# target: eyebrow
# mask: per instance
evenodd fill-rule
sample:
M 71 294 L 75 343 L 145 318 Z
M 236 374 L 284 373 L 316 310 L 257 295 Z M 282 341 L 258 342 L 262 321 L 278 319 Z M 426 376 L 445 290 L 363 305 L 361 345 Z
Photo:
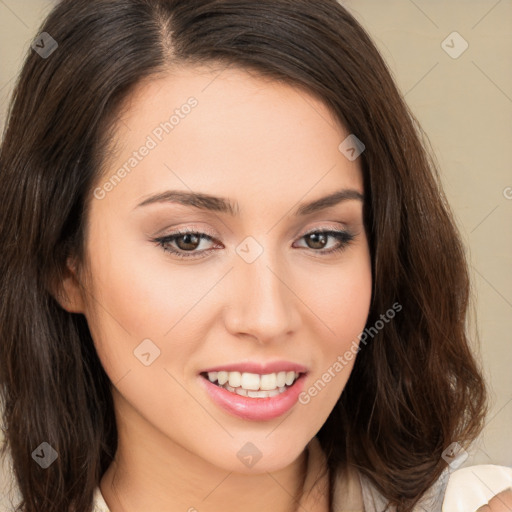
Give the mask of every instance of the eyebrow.
M 240 210 L 238 203 L 232 202 L 226 198 L 213 196 L 208 194 L 191 192 L 174 190 L 170 190 L 149 197 L 136 206 L 137 208 L 157 203 L 175 203 L 187 206 L 191 206 L 198 209 L 228 214 L 232 216 L 239 216 Z M 305 203 L 300 204 L 295 210 L 293 216 L 305 216 L 336 205 L 345 201 L 354 200 L 364 201 L 364 196 L 358 191 L 354 189 L 342 189 L 324 197 Z

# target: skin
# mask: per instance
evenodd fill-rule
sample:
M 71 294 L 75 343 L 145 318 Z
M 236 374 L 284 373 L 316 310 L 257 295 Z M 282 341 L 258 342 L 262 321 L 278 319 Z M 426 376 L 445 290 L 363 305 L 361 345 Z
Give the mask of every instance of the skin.
M 490 500 L 488 504 L 478 508 L 477 512 L 508 512 L 512 511 L 512 489 L 510 489 L 500 493 Z
M 69 261 L 69 275 L 63 284 L 67 297 L 61 301 L 66 310 L 85 314 L 101 362 L 111 380 L 119 437 L 116 460 L 101 479 L 101 490 L 112 512 L 150 511 L 259 511 L 292 512 L 304 477 L 306 445 L 323 425 L 343 390 L 354 363 L 354 358 L 306 405 L 297 403 L 288 414 L 269 421 L 249 421 L 229 414 L 212 402 L 201 385 L 199 371 L 228 362 L 288 360 L 307 366 L 306 390 L 352 345 L 365 326 L 371 300 L 371 260 L 363 222 L 363 201 L 349 200 L 301 219 L 291 216 L 297 206 L 347 187 L 364 193 L 359 160 L 349 161 L 337 148 L 349 133 L 335 120 L 323 102 L 295 88 L 239 69 L 185 68 L 139 86 L 121 112 L 115 138 L 120 150 L 106 162 L 100 187 L 124 164 L 159 124 L 193 95 L 199 103 L 104 199 L 92 199 L 86 238 L 86 260 L 83 267 Z M 169 189 L 209 193 L 239 202 L 240 218 L 169 203 L 136 207 L 146 197 Z M 178 259 L 151 240 L 185 227 L 213 234 L 216 241 L 202 240 L 195 253 L 214 247 L 206 258 Z M 319 229 L 347 229 L 355 238 L 342 251 L 324 256 L 320 254 L 340 244 L 334 237 L 327 238 L 325 250 L 303 235 Z M 234 251 L 246 237 L 253 237 L 263 249 L 262 255 L 249 264 Z M 133 353 L 143 339 L 151 339 L 161 354 L 147 367 Z M 263 454 L 251 469 L 242 464 L 236 454 L 249 441 Z M 183 239 L 171 245 L 176 249 L 186 245 Z

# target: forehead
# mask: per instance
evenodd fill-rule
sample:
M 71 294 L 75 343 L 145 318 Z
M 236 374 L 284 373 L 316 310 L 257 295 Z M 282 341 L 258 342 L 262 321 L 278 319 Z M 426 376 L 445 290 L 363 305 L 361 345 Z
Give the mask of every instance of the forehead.
M 310 190 L 319 189 L 312 196 L 344 186 L 362 189 L 362 179 L 358 161 L 348 161 L 338 148 L 340 144 L 349 134 L 323 102 L 300 88 L 263 77 L 242 69 L 199 67 L 185 67 L 158 78 L 144 81 L 135 88 L 118 114 L 114 140 L 118 150 L 105 164 L 103 183 L 124 167 L 122 182 L 116 185 L 111 197 L 121 189 L 132 204 L 145 195 L 167 188 L 189 190 L 239 198 L 246 193 L 269 200 L 269 190 L 278 197 L 289 196 L 297 201 Z

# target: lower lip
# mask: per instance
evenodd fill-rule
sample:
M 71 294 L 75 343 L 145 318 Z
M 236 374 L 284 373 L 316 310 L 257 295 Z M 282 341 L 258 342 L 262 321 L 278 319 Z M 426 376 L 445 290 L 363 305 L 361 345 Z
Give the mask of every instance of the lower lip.
M 243 419 L 255 421 L 264 421 L 276 418 L 284 414 L 292 408 L 296 403 L 303 388 L 306 374 L 301 374 L 299 378 L 293 384 L 282 393 L 273 397 L 261 398 L 257 398 L 245 397 L 229 391 L 211 382 L 206 377 L 199 376 L 208 393 L 211 398 L 215 403 L 228 412 Z

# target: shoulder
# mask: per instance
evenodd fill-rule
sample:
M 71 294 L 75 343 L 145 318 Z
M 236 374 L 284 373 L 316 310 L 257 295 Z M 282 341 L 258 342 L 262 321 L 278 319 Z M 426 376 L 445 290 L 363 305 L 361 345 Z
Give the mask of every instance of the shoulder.
M 512 487 L 512 468 L 494 465 L 477 465 L 463 468 L 453 471 L 448 467 L 434 484 L 423 496 L 414 508 L 413 512 L 422 512 L 426 509 L 430 512 L 476 512 L 481 506 L 485 505 L 499 493 Z M 366 477 L 359 475 L 362 491 L 365 512 L 377 512 L 384 509 L 387 504 L 386 500 Z M 502 510 L 493 506 L 487 511 Z M 500 507 L 503 500 L 496 498 L 492 505 L 498 500 Z M 504 498 L 512 500 L 512 493 Z

